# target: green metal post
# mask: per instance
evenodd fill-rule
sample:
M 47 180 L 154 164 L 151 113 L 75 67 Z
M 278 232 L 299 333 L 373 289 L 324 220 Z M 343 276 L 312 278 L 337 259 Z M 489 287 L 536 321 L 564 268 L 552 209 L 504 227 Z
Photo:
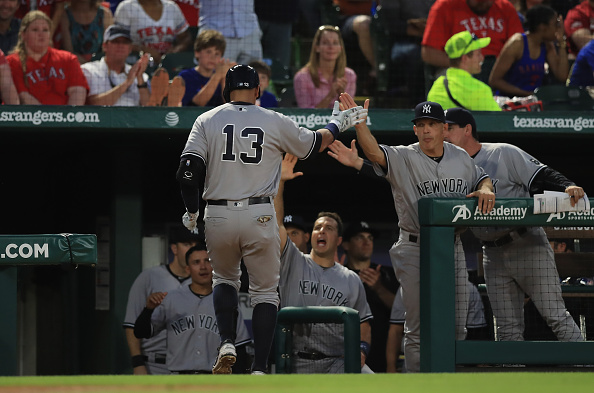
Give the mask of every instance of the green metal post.
M 17 374 L 17 301 L 17 267 L 0 267 L 0 297 L 3 303 L 2 312 L 2 316 L 0 319 L 0 354 L 0 375 L 5 376 L 13 376 Z
M 420 259 L 421 295 L 420 301 L 421 315 L 421 372 L 455 372 L 455 272 L 454 263 L 454 227 L 421 227 Z

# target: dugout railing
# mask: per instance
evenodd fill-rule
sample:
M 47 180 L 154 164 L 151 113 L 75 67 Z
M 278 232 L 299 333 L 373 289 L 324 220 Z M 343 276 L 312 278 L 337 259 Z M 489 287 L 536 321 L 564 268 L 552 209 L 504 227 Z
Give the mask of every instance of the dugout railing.
M 358 312 L 352 308 L 344 307 L 338 307 L 312 306 L 310 307 L 286 307 L 281 309 L 278 314 L 275 340 L 276 344 L 276 373 L 281 374 L 291 373 L 293 360 L 295 352 L 292 344 L 293 328 L 294 324 L 309 323 L 335 323 L 344 325 L 344 373 L 361 373 L 360 336 L 360 318 Z M 318 339 L 322 340 L 325 338 L 321 337 Z
M 0 298 L 2 302 L 0 322 L 0 376 L 17 375 L 19 356 L 19 339 L 18 328 L 19 324 L 18 311 L 18 267 L 28 265 L 67 265 L 75 268 L 81 265 L 95 266 L 97 262 L 97 245 L 96 234 L 41 234 L 39 235 L 0 235 Z
M 594 200 L 590 200 L 593 207 L 590 211 L 581 213 L 568 212 L 545 214 L 533 214 L 533 200 L 529 198 L 515 199 L 503 198 L 497 199 L 492 214 L 484 215 L 477 211 L 477 199 L 424 198 L 419 201 L 421 262 L 420 271 L 422 284 L 421 289 L 421 372 L 454 372 L 458 364 L 483 364 L 594 365 L 594 341 L 580 342 L 536 341 L 507 342 L 501 341 L 456 341 L 455 336 L 455 304 L 454 245 L 452 241 L 455 229 L 462 227 L 508 226 L 569 226 L 594 227 Z

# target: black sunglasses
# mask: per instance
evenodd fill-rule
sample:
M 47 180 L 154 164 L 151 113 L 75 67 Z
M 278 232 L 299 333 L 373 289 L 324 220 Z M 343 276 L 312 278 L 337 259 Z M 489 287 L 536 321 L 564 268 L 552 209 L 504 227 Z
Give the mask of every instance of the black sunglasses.
M 473 42 L 478 40 L 478 37 L 473 33 L 471 33 L 471 39 L 462 50 L 462 54 L 465 54 L 466 50 Z

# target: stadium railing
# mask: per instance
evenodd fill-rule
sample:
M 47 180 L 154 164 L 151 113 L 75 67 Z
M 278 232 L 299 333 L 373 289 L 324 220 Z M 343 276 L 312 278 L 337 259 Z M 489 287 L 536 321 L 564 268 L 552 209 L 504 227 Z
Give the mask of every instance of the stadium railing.
M 421 372 L 455 372 L 457 364 L 483 364 L 594 365 L 594 341 L 579 342 L 509 341 L 455 341 L 455 302 L 454 247 L 453 240 L 455 228 L 466 227 L 507 226 L 579 226 L 590 227 L 594 226 L 594 206 L 590 211 L 582 213 L 569 212 L 544 214 L 533 214 L 533 200 L 529 198 L 512 199 L 506 198 L 497 199 L 492 214 L 484 215 L 477 211 L 477 203 L 475 199 L 426 198 L 419 200 L 419 216 L 421 228 L 421 305 Z M 590 200 L 593 207 L 594 200 Z

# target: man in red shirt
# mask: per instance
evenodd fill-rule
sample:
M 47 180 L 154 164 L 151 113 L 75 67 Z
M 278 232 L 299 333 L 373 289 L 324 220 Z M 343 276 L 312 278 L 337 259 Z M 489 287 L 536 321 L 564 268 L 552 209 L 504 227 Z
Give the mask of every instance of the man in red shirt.
M 581 49 L 594 37 L 594 0 L 586 0 L 569 10 L 564 22 L 565 32 L 570 53 L 576 56 Z
M 491 44 L 482 50 L 485 57 L 481 73 L 474 77 L 486 83 L 495 60 L 507 40 L 515 33 L 522 33 L 524 30 L 516 10 L 508 0 L 437 0 L 430 10 L 422 42 L 422 58 L 425 63 L 438 69 L 435 74 L 439 74 L 449 66 L 449 59 L 444 49 L 446 41 L 456 33 L 467 30 L 475 34 L 478 38 L 491 37 Z

